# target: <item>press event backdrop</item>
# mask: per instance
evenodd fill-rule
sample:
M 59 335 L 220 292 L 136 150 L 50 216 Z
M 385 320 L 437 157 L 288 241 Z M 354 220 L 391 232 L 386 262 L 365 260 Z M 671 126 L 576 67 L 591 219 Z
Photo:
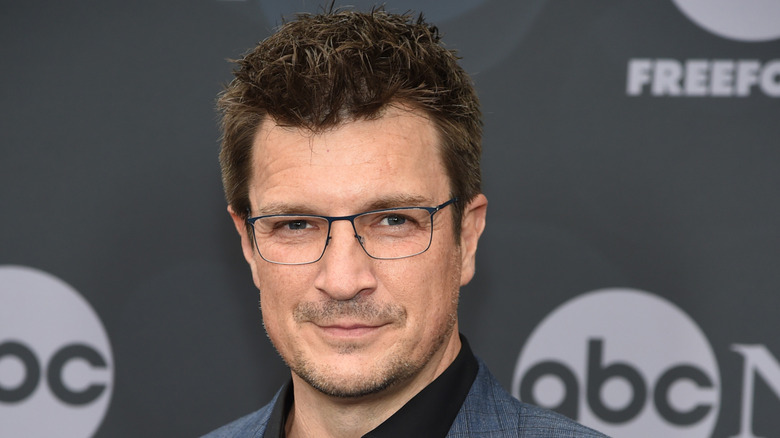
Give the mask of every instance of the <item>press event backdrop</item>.
M 477 278 L 462 292 L 461 329 L 506 388 L 522 399 L 555 409 L 617 437 L 774 437 L 780 429 L 780 143 L 780 2 L 753 0 L 531 0 L 389 1 L 390 12 L 424 11 L 473 76 L 484 107 L 484 189 L 490 201 L 487 230 L 479 248 Z M 288 373 L 263 333 L 255 291 L 221 194 L 214 96 L 231 77 L 229 62 L 268 35 L 284 15 L 319 8 L 311 1 L 2 1 L 0 10 L 0 437 L 195 437 L 263 405 L 285 380 Z M 352 1 L 363 11 L 370 2 Z

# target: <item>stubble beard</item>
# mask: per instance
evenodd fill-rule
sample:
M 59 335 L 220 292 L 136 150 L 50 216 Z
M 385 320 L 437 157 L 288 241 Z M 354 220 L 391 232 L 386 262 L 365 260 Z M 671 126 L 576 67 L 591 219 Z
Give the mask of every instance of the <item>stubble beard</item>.
M 329 365 L 317 363 L 304 355 L 300 350 L 293 350 L 291 357 L 286 357 L 270 335 L 272 343 L 291 371 L 312 387 L 326 395 L 337 398 L 358 398 L 376 394 L 414 377 L 422 370 L 450 339 L 457 321 L 457 308 L 459 287 L 452 291 L 451 311 L 441 324 L 429 349 L 424 355 L 416 359 L 409 356 L 410 347 L 396 344 L 392 347 L 395 351 L 378 362 L 368 365 L 364 372 L 353 376 L 334 375 L 334 371 Z M 368 301 L 352 300 L 348 301 L 332 301 L 321 303 L 305 303 L 295 309 L 295 319 L 340 317 L 349 316 L 365 319 L 392 316 L 392 320 L 404 325 L 406 320 L 406 312 L 399 306 L 389 304 L 380 306 Z M 339 354 L 348 355 L 362 347 L 353 343 L 345 342 L 337 346 Z
M 409 356 L 409 349 L 404 345 L 396 345 L 392 347 L 395 351 L 391 352 L 389 356 L 379 359 L 376 363 L 368 365 L 364 372 L 353 376 L 334 375 L 333 370 L 327 365 L 315 363 L 304 357 L 300 350 L 295 353 L 293 359 L 286 362 L 291 370 L 305 382 L 325 395 L 338 398 L 358 398 L 376 394 L 414 377 L 425 367 L 449 339 L 455 326 L 456 318 L 451 314 L 433 342 L 430 349 L 422 356 L 417 359 Z M 339 346 L 339 354 L 347 355 L 361 348 L 349 343 L 345 343 Z
M 369 371 L 356 376 L 334 376 L 331 367 L 306 358 L 300 350 L 294 350 L 291 357 L 285 357 L 283 351 L 270 335 L 264 321 L 263 325 L 267 335 L 277 352 L 292 372 L 309 385 L 325 395 L 337 398 L 354 399 L 379 393 L 416 376 L 444 346 L 450 339 L 457 322 L 460 287 L 460 246 L 450 261 L 450 312 L 439 325 L 438 334 L 434 339 L 429 350 L 417 360 L 407 355 L 413 349 L 405 345 L 393 345 L 396 351 L 381 362 L 371 365 Z M 378 305 L 371 301 L 358 297 L 346 301 L 328 301 L 320 303 L 303 303 L 294 310 L 294 317 L 297 321 L 318 318 L 357 317 L 365 320 L 389 318 L 402 326 L 406 323 L 406 311 L 400 306 L 390 304 Z M 338 347 L 340 354 L 350 354 L 361 347 L 352 343 L 346 342 Z

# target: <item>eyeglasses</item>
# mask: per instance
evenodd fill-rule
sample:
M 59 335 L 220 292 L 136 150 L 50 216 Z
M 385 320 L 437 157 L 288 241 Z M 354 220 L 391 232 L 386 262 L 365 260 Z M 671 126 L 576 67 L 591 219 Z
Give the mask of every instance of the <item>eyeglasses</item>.
M 314 263 L 321 259 L 331 238 L 330 231 L 332 223 L 336 221 L 349 221 L 352 225 L 356 238 L 367 255 L 375 259 L 387 260 L 398 259 L 414 256 L 427 251 L 432 242 L 434 214 L 457 201 L 457 196 L 435 207 L 406 207 L 376 210 L 348 216 L 330 217 L 326 216 L 289 214 L 269 215 L 248 218 L 247 222 L 251 227 L 258 254 L 266 261 L 277 264 L 296 265 Z

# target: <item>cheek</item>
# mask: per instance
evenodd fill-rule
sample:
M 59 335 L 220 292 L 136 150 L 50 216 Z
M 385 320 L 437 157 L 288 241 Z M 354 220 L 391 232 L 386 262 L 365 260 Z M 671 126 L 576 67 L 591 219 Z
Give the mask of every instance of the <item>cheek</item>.
M 441 323 L 444 319 L 449 320 L 456 314 L 460 284 L 460 259 L 459 252 L 454 251 L 444 251 L 438 254 L 432 253 L 430 258 L 408 259 L 415 261 L 404 266 L 397 271 L 393 278 L 394 283 L 385 285 L 390 294 L 403 303 L 407 311 L 417 324 L 427 329 L 432 329 Z
M 297 280 L 296 276 L 283 277 L 271 269 L 260 269 L 258 273 L 258 286 L 260 297 L 260 307 L 263 324 L 266 334 L 278 352 L 284 357 L 288 357 L 291 353 L 291 349 L 296 343 L 293 337 L 296 333 L 292 316 L 299 290 L 298 285 L 294 284 Z
M 276 329 L 277 325 L 284 324 L 284 320 L 292 320 L 292 312 L 297 303 L 304 299 L 306 291 L 310 289 L 312 281 L 307 270 L 299 266 L 292 267 L 288 266 L 274 265 L 262 261 L 257 266 L 257 279 L 256 284 L 260 294 L 260 305 L 264 322 L 268 331 Z

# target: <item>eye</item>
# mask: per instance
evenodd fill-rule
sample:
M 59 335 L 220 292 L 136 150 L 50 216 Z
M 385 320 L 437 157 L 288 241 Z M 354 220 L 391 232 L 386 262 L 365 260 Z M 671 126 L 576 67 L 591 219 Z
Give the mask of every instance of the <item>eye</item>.
M 394 226 L 398 226 L 403 225 L 407 222 L 407 218 L 403 216 L 395 214 L 384 216 L 380 222 L 381 225 Z
M 302 230 L 307 228 L 310 226 L 308 222 L 304 220 L 292 220 L 282 224 L 282 225 L 291 230 Z
M 279 231 L 283 232 L 290 231 L 296 231 L 308 229 L 313 227 L 309 220 L 296 218 L 294 219 L 281 219 L 274 222 L 271 227 L 274 231 Z

